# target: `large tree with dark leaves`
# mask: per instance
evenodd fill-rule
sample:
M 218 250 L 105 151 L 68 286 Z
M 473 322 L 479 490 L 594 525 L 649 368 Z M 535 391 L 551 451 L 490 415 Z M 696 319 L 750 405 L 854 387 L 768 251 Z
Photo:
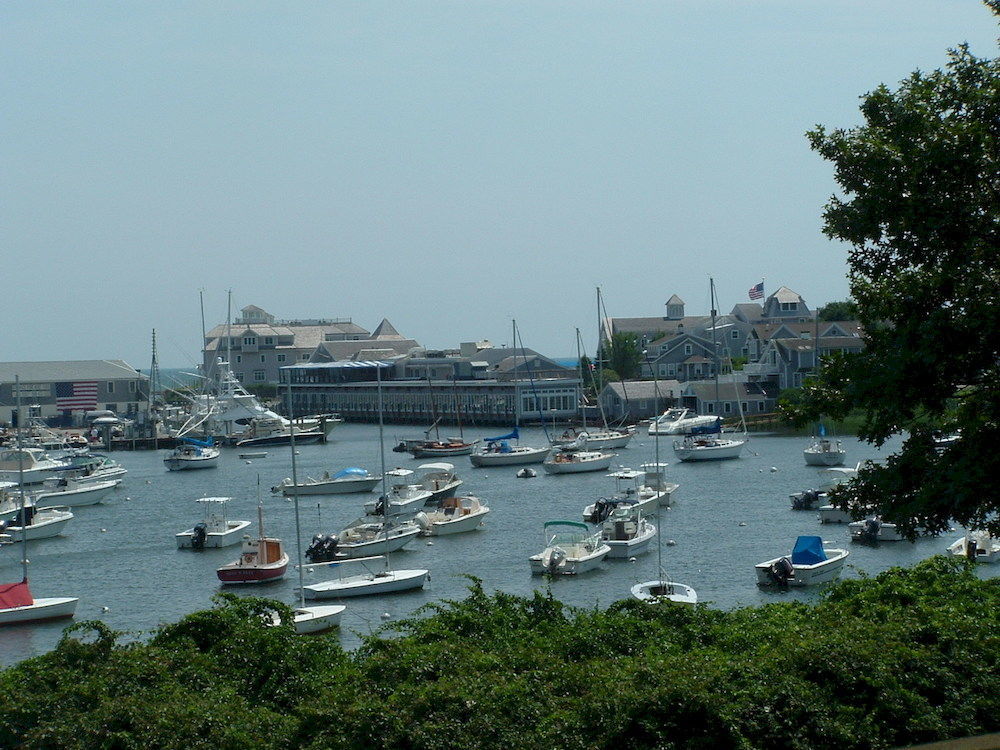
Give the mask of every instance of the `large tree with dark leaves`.
M 842 193 L 832 198 L 825 211 L 825 234 L 852 244 L 849 260 L 851 289 L 865 330 L 866 348 L 861 354 L 828 358 L 820 377 L 806 388 L 805 407 L 791 415 L 800 422 L 824 414 L 841 416 L 854 407 L 865 412 L 860 437 L 880 445 L 896 433 L 905 436 L 901 448 L 881 464 L 869 464 L 837 495 L 838 504 L 856 509 L 871 504 L 911 534 L 919 524 L 931 531 L 944 531 L 952 520 L 1000 534 L 1000 428 L 1000 118 L 1000 59 L 976 58 L 965 44 L 950 52 L 946 68 L 928 73 L 915 72 L 895 90 L 882 86 L 862 98 L 863 125 L 847 130 L 818 128 L 809 134 L 813 148 L 833 164 Z M 935 434 L 959 432 L 961 438 L 945 449 L 935 443 Z M 1000 17 L 1000 0 L 986 3 Z

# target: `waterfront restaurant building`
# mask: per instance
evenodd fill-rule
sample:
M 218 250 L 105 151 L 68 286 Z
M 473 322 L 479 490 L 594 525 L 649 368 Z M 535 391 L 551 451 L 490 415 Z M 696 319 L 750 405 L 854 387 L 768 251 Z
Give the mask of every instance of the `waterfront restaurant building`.
M 397 377 L 397 373 L 405 370 L 386 360 L 311 363 L 284 367 L 281 374 L 283 384 L 291 381 L 291 412 L 295 415 L 337 412 L 347 421 L 374 422 L 378 420 L 378 379 L 381 374 L 384 420 L 389 423 L 433 424 L 437 420 L 444 424 L 460 424 L 464 427 L 483 425 L 513 425 L 516 418 L 520 424 L 564 421 L 578 417 L 581 391 L 579 378 L 534 378 L 522 381 L 477 377 L 466 379 L 429 379 Z
M 87 360 L 82 361 L 9 362 L 0 363 L 0 423 L 11 425 L 16 424 L 17 396 L 14 378 L 19 378 L 21 398 L 24 414 L 38 416 L 53 426 L 66 427 L 83 425 L 87 412 L 106 410 L 134 420 L 147 410 L 148 378 L 122 360 Z

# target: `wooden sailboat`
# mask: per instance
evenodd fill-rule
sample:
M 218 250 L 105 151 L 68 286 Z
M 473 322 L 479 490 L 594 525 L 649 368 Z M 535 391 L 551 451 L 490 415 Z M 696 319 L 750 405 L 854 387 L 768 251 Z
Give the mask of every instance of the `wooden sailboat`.
M 0 625 L 29 623 L 73 617 L 79 598 L 67 597 L 34 598 L 29 586 L 27 568 L 27 535 L 22 533 L 22 581 L 14 583 L 0 584 Z M 25 517 L 25 496 L 23 480 L 23 459 L 19 463 L 19 487 L 21 511 L 21 518 Z M 19 417 L 23 414 L 20 395 L 19 378 L 15 376 L 15 389 L 17 397 L 17 410 Z M 22 419 L 19 419 L 17 434 L 18 453 L 22 453 Z

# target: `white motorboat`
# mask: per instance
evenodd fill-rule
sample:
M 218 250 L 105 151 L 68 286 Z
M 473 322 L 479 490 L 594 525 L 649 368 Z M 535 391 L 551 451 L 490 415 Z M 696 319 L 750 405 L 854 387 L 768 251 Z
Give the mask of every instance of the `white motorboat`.
M 23 499 L 17 493 L 18 487 L 17 483 L 2 481 L 0 484 L 0 521 L 9 520 L 18 514 L 23 503 L 26 507 L 32 507 L 35 505 L 34 500 L 27 493 Z
M 864 543 L 868 543 L 896 541 L 904 541 L 905 537 L 900 533 L 895 524 L 884 522 L 878 515 L 862 520 L 850 522 L 848 527 L 852 540 Z
M 295 485 L 290 478 L 286 478 L 277 486 L 272 488 L 272 492 L 279 492 L 285 496 L 291 496 L 296 492 L 300 495 L 346 494 L 371 491 L 382 478 L 381 475 L 372 475 L 365 469 L 354 467 L 349 467 L 330 475 L 327 471 L 318 479 L 309 477 Z
M 73 478 L 77 483 L 96 483 L 123 479 L 128 472 L 115 460 L 102 454 L 81 454 L 68 457 L 68 465 L 59 474 Z
M 73 513 L 64 507 L 51 507 L 41 508 L 27 505 L 8 521 L 0 521 L 0 531 L 11 536 L 16 542 L 24 538 L 29 541 L 54 537 L 60 535 L 69 521 L 73 519 Z
M 433 503 L 454 495 L 456 490 L 463 484 L 463 480 L 457 477 L 454 464 L 445 462 L 421 464 L 416 471 L 424 472 L 416 483 L 432 495 L 426 502 Z
M 611 548 L 601 540 L 601 531 L 593 531 L 582 522 L 555 520 L 544 523 L 544 530 L 546 545 L 543 551 L 528 558 L 532 574 L 568 575 L 583 573 L 598 567 L 609 553 Z
M 510 441 L 519 441 L 519 430 L 516 425 L 512 432 L 501 436 L 485 438 L 485 445 L 475 450 L 469 457 L 472 465 L 477 467 L 519 465 L 541 463 L 548 455 L 550 447 L 538 448 L 516 444 L 512 445 Z
M 415 472 L 407 469 L 397 468 L 385 472 L 386 480 L 392 482 L 387 494 L 380 497 L 376 500 L 365 501 L 364 506 L 366 514 L 381 516 L 400 516 L 416 514 L 426 503 L 431 501 L 433 493 L 419 484 L 408 482 Z
M 611 515 L 613 511 L 620 508 L 627 509 L 633 513 L 646 516 L 656 514 L 659 506 L 660 493 L 644 486 L 641 480 L 645 477 L 645 472 L 622 468 L 606 476 L 615 479 L 615 493 L 609 497 L 603 497 L 584 508 L 583 520 L 592 523 L 601 523 Z
M 429 571 L 425 569 L 393 570 L 387 567 L 387 559 L 383 554 L 359 559 L 316 564 L 307 566 L 309 568 L 331 568 L 340 570 L 347 563 L 356 563 L 363 566 L 363 572 L 341 576 L 337 578 L 317 583 L 303 585 L 302 590 L 307 599 L 323 599 L 385 594 L 414 589 L 423 587 L 429 576 Z M 366 563 L 380 560 L 384 563 L 380 568 L 371 567 Z
M 991 536 L 985 531 L 973 531 L 957 540 L 947 548 L 952 555 L 960 556 L 977 563 L 1000 563 L 1000 538 Z
M 805 586 L 826 583 L 839 577 L 849 552 L 845 549 L 827 547 L 819 536 L 798 536 L 790 556 L 782 556 L 755 565 L 758 585 L 765 586 Z
M 666 481 L 666 468 L 668 464 L 659 462 L 640 464 L 640 469 L 644 472 L 645 480 L 641 487 L 640 492 L 650 491 L 657 494 L 657 502 L 662 507 L 669 507 L 673 505 L 673 495 L 679 487 L 679 484 Z
M 745 438 L 731 438 L 718 434 L 712 435 L 688 435 L 681 441 L 675 441 L 673 447 L 675 454 L 679 460 L 683 462 L 733 459 L 739 458 L 746 442 Z
M 20 482 L 25 486 L 29 486 L 41 484 L 47 479 L 57 476 L 59 472 L 67 466 L 67 461 L 52 459 L 42 448 L 24 447 L 20 448 L 14 447 L 0 449 L 0 481 Z
M 177 547 L 199 549 L 224 547 L 241 542 L 244 531 L 251 525 L 251 521 L 237 520 L 228 520 L 225 511 L 226 505 L 233 499 L 229 497 L 206 497 L 195 500 L 205 508 L 205 518 L 192 528 L 175 535 Z
M 550 474 L 564 474 L 607 470 L 616 454 L 594 451 L 558 451 L 545 460 L 542 465 L 544 470 Z
M 401 522 L 376 520 L 370 517 L 354 521 L 338 534 L 323 535 L 319 534 L 314 536 L 309 547 L 305 553 L 306 558 L 315 563 L 343 559 L 364 557 L 381 553 L 384 554 L 402 549 L 420 533 L 420 527 L 411 521 Z
M 835 467 L 826 469 L 823 473 L 824 478 L 820 490 L 812 490 L 808 492 L 818 492 L 820 504 L 817 509 L 820 523 L 835 523 L 848 524 L 854 520 L 848 511 L 842 509 L 829 502 L 829 493 L 834 487 L 847 481 L 856 476 L 860 468 L 860 463 L 854 467 Z M 794 507 L 795 495 L 791 495 L 790 498 Z
M 179 443 L 169 455 L 162 460 L 169 471 L 189 470 L 215 467 L 221 453 L 220 449 L 216 447 L 211 439 L 204 441 L 191 438 L 181 438 Z
M 41 507 L 56 506 L 62 506 L 75 507 L 99 504 L 110 495 L 120 483 L 118 479 L 103 481 L 83 481 L 70 477 L 62 477 L 35 494 L 35 504 Z
M 294 440 L 297 445 L 311 444 L 326 439 L 326 434 L 318 425 L 303 425 L 298 422 L 291 423 L 286 419 L 276 416 L 260 416 L 252 419 L 242 438 L 236 442 L 236 447 L 241 448 L 268 446 L 281 446 L 290 445 L 292 438 L 292 432 L 294 429 Z
M 657 533 L 656 527 L 633 508 L 625 507 L 618 507 L 612 511 L 610 516 L 603 522 L 601 533 L 601 541 L 610 547 L 609 558 L 627 559 L 648 550 L 649 545 Z
M 789 494 L 790 506 L 792 510 L 816 510 L 822 505 L 829 504 L 829 498 L 828 494 L 817 489 L 808 489 Z
M 662 601 L 667 601 L 692 606 L 697 604 L 697 594 L 693 588 L 685 584 L 661 579 L 638 583 L 632 586 L 630 591 L 633 598 L 650 603 L 656 603 Z
M 711 425 L 717 422 L 718 417 L 714 415 L 699 415 L 693 410 L 681 407 L 668 409 L 649 424 L 648 435 L 677 435 L 689 433 L 692 428 Z
M 465 496 L 444 498 L 438 508 L 425 510 L 415 516 L 414 521 L 421 529 L 421 536 L 439 536 L 460 533 L 474 530 L 481 527 L 485 516 L 491 511 L 476 496 Z
M 820 523 L 825 523 L 847 524 L 851 523 L 853 519 L 848 511 L 846 511 L 832 504 L 826 504 L 820 506 L 817 510 Z
M 842 465 L 846 457 L 846 451 L 840 440 L 831 440 L 825 437 L 818 437 L 813 439 L 811 443 L 803 452 L 804 458 L 807 465 L 832 467 Z

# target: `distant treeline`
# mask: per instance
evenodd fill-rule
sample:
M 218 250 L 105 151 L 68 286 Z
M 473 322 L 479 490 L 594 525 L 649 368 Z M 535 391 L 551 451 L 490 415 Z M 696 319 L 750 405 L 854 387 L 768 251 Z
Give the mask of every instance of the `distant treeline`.
M 337 636 L 295 637 L 290 627 L 265 628 L 263 621 L 274 606 L 287 618 L 288 608 L 265 600 L 222 596 L 214 609 L 195 613 L 139 642 L 90 622 L 71 627 L 56 650 L 0 672 L 0 748 L 234 748 L 309 748 L 566 748 L 883 748 L 1000 731 L 1000 579 L 982 580 L 956 561 L 937 556 L 914 567 L 836 584 L 815 606 L 789 600 L 732 611 L 621 601 L 604 611 L 572 609 L 539 592 L 531 599 L 484 591 L 474 579 L 465 600 L 430 605 L 417 617 L 394 624 L 384 637 L 368 636 L 355 652 L 342 651 Z

